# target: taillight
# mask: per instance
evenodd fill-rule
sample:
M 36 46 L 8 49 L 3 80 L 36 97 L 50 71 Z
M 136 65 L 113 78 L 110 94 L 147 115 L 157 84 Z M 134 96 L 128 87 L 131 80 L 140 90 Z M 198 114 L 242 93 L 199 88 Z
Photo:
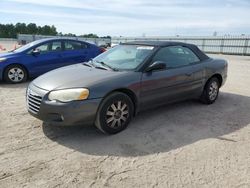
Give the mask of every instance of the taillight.
M 101 53 L 105 52 L 107 50 L 104 48 L 100 48 Z

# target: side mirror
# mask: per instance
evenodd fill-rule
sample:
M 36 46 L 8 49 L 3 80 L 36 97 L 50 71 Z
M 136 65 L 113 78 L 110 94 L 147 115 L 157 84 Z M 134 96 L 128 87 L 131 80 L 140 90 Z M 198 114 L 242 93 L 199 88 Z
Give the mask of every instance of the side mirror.
M 155 70 L 162 70 L 166 69 L 166 64 L 164 62 L 160 61 L 155 61 L 155 62 L 150 65 L 150 66 L 146 68 L 146 72 L 149 72 Z
M 33 49 L 32 51 L 32 55 L 36 56 L 40 54 L 40 51 L 37 49 Z

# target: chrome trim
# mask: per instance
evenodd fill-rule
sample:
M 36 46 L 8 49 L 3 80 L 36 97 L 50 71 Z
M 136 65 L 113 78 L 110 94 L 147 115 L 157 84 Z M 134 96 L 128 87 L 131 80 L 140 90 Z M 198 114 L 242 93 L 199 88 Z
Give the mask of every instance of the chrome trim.
M 42 99 L 42 96 L 41 96 L 29 88 L 27 89 L 26 102 L 28 110 L 29 111 L 35 114 L 39 114 L 37 113 L 39 112 Z

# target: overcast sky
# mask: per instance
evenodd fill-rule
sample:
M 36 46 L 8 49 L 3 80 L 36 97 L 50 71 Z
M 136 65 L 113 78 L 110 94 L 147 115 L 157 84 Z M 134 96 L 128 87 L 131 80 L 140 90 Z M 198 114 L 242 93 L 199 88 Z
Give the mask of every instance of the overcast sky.
M 236 35 L 245 33 L 250 35 L 250 0 L 167 0 L 41 0 L 37 1 L 29 0 L 0 0 L 0 23 L 13 23 L 22 22 L 29 23 L 31 22 L 40 25 L 56 25 L 58 32 L 79 34 L 94 33 L 102 36 L 106 35 L 117 36 L 141 36 L 144 34 L 147 36 L 186 35 L 211 35 L 215 30 L 220 35 L 229 34 Z

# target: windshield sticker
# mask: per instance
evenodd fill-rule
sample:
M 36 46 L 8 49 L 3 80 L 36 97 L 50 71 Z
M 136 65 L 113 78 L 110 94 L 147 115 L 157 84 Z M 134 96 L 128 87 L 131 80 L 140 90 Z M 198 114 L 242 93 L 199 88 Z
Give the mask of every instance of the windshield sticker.
M 153 50 L 155 48 L 151 46 L 140 46 L 136 48 L 138 49 L 136 50 Z

